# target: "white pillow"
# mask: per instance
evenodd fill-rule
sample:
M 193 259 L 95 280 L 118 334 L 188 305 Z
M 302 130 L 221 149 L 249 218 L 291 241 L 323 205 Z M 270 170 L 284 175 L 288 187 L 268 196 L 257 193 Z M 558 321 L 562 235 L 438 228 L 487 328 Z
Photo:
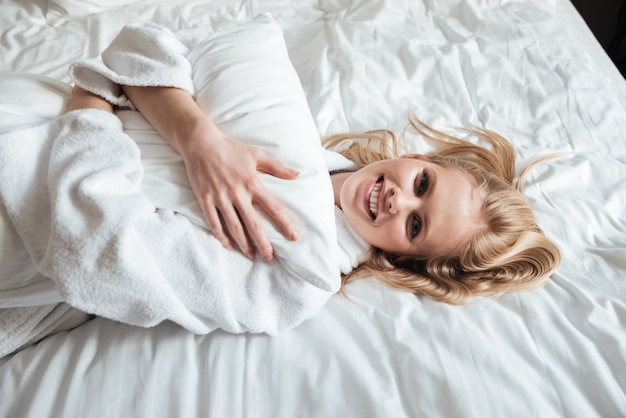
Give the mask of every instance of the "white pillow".
M 296 180 L 282 180 L 266 174 L 260 174 L 263 185 L 283 202 L 298 228 L 299 239 L 296 243 L 286 239 L 269 219 L 264 219 L 264 226 L 275 249 L 276 262 L 295 275 L 324 290 L 336 291 L 339 286 L 338 253 L 332 188 L 329 175 L 322 156 L 319 135 L 313 120 L 298 76 L 289 59 L 281 29 L 271 16 L 264 14 L 248 22 L 215 33 L 193 47 L 188 57 L 192 65 L 194 86 L 198 104 L 225 134 L 266 151 L 288 166 L 301 172 Z M 201 210 L 189 188 L 181 158 L 152 129 L 136 111 L 117 112 L 124 124 L 125 131 L 135 139 L 142 151 L 142 158 L 146 171 L 142 185 L 144 193 L 159 207 L 172 209 L 185 215 L 198 224 L 205 226 Z

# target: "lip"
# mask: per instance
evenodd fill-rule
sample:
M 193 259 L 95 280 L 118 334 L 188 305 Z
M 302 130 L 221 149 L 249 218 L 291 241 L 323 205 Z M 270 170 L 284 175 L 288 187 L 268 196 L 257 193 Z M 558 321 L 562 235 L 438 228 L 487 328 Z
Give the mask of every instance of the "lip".
M 385 184 L 384 178 L 382 176 L 371 180 L 367 182 L 365 186 L 364 191 L 362 202 L 365 213 L 370 220 L 374 221 L 378 215 L 375 216 L 371 213 L 369 205 L 370 196 L 375 185 L 379 182 L 381 183 L 377 205 L 377 214 L 381 214 L 382 203 L 384 194 Z
M 369 219 L 374 220 L 374 218 L 371 213 L 369 207 L 369 200 L 372 190 L 377 182 L 378 178 L 371 180 L 367 182 L 364 188 L 364 191 L 362 201 L 363 208 L 365 213 Z

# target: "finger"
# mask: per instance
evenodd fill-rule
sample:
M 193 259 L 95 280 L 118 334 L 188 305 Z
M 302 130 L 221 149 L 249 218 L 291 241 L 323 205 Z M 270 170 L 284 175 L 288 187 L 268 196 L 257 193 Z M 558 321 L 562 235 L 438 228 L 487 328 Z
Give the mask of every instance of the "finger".
M 257 170 L 274 176 L 280 178 L 287 180 L 297 178 L 300 173 L 296 170 L 292 169 L 288 167 L 265 152 L 259 151 L 257 158 Z
M 221 219 L 218 212 L 213 204 L 208 202 L 208 201 L 204 199 L 199 201 L 202 201 L 201 208 L 204 216 L 208 226 L 211 232 L 220 243 L 226 248 L 230 250 L 234 249 L 233 243 L 224 230 Z
M 273 260 L 273 248 L 269 240 L 254 206 L 248 204 L 241 208 L 238 208 L 238 212 L 243 224 L 244 224 L 247 232 L 256 247 L 264 259 L 269 262 Z
M 277 198 L 263 190 L 262 190 L 255 201 L 268 215 L 276 224 L 283 235 L 293 241 L 298 240 L 298 233 L 295 225 L 289 216 L 284 206 Z
M 252 260 L 255 254 L 254 248 L 250 242 L 238 213 L 230 204 L 226 208 L 219 210 L 228 232 L 232 238 L 237 244 L 242 253 Z

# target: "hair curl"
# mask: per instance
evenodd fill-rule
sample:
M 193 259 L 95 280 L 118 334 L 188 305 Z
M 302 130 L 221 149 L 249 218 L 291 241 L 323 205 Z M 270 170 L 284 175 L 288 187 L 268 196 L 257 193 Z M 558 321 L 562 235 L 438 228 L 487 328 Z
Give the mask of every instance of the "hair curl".
M 527 200 L 521 191 L 524 178 L 530 169 L 548 157 L 537 160 L 523 169 L 516 181 L 515 170 L 515 150 L 510 142 L 494 132 L 480 128 L 460 130 L 486 142 L 490 147 L 484 147 L 435 129 L 415 117 L 411 117 L 408 124 L 438 149 L 425 155 L 434 163 L 456 168 L 467 175 L 476 184 L 483 199 L 482 217 L 488 227 L 473 235 L 458 254 L 425 258 L 393 255 L 371 247 L 366 261 L 343 278 L 343 286 L 356 278 L 370 274 L 386 285 L 429 296 L 435 300 L 455 304 L 463 304 L 473 296 L 496 296 L 506 292 L 530 291 L 543 286 L 549 276 L 559 265 L 561 258 L 559 250 L 545 235 L 537 223 Z M 324 147 L 330 148 L 355 139 L 366 140 L 354 142 L 340 152 L 361 167 L 376 161 L 398 157 L 398 142 L 394 133 L 388 130 L 376 130 L 364 133 L 331 135 L 323 140 Z

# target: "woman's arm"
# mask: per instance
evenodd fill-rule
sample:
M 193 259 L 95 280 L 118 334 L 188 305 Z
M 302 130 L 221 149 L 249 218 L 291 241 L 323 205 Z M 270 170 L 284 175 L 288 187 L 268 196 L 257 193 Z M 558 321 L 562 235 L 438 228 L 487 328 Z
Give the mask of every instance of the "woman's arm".
M 67 112 L 74 110 L 93 108 L 112 112 L 112 105 L 104 99 L 78 86 L 74 86 L 72 93 L 72 97 L 66 111 Z
M 280 201 L 265 190 L 258 177 L 257 170 L 284 179 L 294 179 L 299 173 L 288 168 L 262 151 L 227 137 L 203 113 L 189 93 L 177 88 L 123 86 L 124 92 L 143 115 L 183 158 L 192 190 L 199 202 L 208 225 L 215 236 L 226 248 L 233 248 L 232 239 L 246 256 L 254 258 L 255 246 L 266 260 L 273 260 L 273 249 L 262 226 L 260 217 L 253 204 L 258 204 L 276 223 L 285 236 L 293 240 L 297 239 L 296 229 Z

